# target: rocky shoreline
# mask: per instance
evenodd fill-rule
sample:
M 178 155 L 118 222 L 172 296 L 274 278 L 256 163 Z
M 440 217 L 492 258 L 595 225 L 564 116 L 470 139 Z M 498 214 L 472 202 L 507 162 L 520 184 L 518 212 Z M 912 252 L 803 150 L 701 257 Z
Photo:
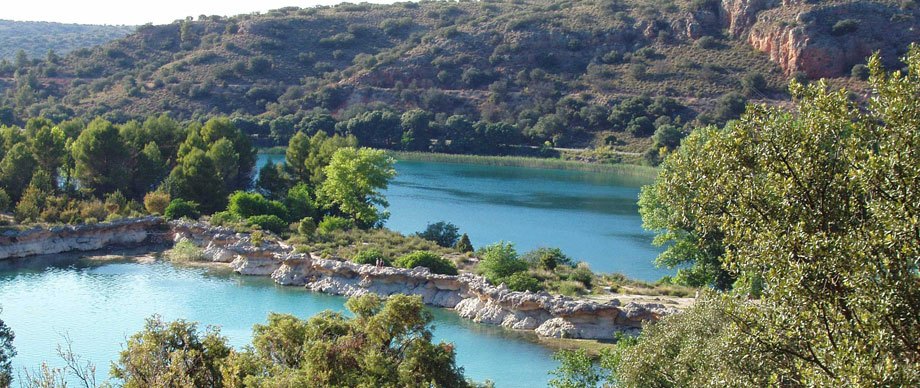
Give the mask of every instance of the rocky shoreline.
M 480 323 L 497 325 L 518 330 L 532 330 L 541 337 L 611 340 L 618 333 L 637 334 L 645 323 L 679 311 L 674 308 L 655 303 L 620 303 L 617 299 L 604 303 L 549 294 L 511 291 L 505 285 L 493 286 L 480 276 L 466 273 L 455 276 L 434 274 L 424 267 L 409 269 L 361 265 L 341 260 L 320 258 L 307 253 L 296 253 L 292 247 L 271 236 L 264 236 L 258 245 L 253 243 L 250 235 L 198 222 L 182 221 L 163 222 L 160 218 L 146 217 L 92 225 L 59 227 L 0 233 L 0 259 L 100 249 L 112 245 L 136 245 L 168 240 L 175 242 L 188 241 L 202 248 L 206 260 L 227 265 L 240 275 L 269 276 L 280 285 L 304 287 L 313 291 L 346 296 L 374 293 L 383 296 L 398 294 L 419 295 L 426 304 L 455 310 L 460 316 Z

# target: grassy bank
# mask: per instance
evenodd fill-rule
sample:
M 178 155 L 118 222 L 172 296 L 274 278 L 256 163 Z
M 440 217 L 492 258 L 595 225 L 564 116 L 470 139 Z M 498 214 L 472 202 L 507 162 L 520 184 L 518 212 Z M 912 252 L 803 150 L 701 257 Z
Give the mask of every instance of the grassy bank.
M 460 163 L 499 166 L 521 167 L 599 172 L 654 178 L 658 170 L 652 167 L 628 164 L 610 164 L 590 163 L 550 158 L 523 157 L 517 156 L 491 156 L 433 153 L 416 152 L 389 151 L 390 155 L 399 160 L 451 163 Z

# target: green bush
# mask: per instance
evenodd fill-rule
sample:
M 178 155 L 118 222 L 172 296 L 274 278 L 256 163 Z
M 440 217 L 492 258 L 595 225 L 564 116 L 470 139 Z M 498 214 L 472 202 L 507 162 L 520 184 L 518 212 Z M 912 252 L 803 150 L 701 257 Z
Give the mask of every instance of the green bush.
M 297 230 L 298 234 L 305 236 L 311 236 L 316 232 L 317 226 L 313 219 L 309 217 L 306 217 L 301 220 L 298 225 Z
M 268 200 L 260 194 L 240 191 L 237 191 L 230 196 L 227 210 L 241 218 L 249 218 L 254 216 L 267 215 L 273 215 L 280 219 L 284 220 L 288 218 L 288 211 L 281 202 Z
M 352 221 L 341 217 L 335 216 L 327 216 L 318 224 L 317 231 L 321 234 L 328 234 L 334 231 L 341 230 L 347 230 L 352 229 L 354 225 Z
M 520 259 L 512 243 L 499 242 L 485 247 L 480 250 L 478 254 L 481 259 L 478 265 L 478 271 L 490 281 L 494 284 L 498 284 L 502 279 L 518 272 L 526 271 L 528 267 L 527 262 Z
M 177 199 L 172 200 L 165 210 L 164 215 L 167 219 L 173 220 L 181 218 L 197 219 L 200 215 L 198 208 L 198 203 L 191 201 L 187 201 L 178 197 Z
M 209 221 L 212 225 L 221 226 L 228 226 L 241 221 L 242 219 L 238 216 L 228 211 L 222 211 L 212 214 Z
M 395 265 L 399 267 L 406 268 L 425 267 L 431 270 L 432 274 L 457 275 L 458 272 L 456 267 L 452 262 L 441 257 L 429 251 L 417 251 L 401 257 L 395 261 Z
M 288 224 L 283 220 L 277 216 L 272 214 L 266 215 L 258 215 L 247 218 L 247 224 L 251 226 L 257 225 L 263 229 L 279 234 L 283 232 L 288 228 Z
M 0 189 L 0 212 L 4 212 L 8 210 L 10 206 L 11 200 L 9 196 L 6 192 L 6 191 L 1 188 Z
M 182 241 L 174 245 L 176 246 L 164 253 L 168 259 L 174 262 L 187 262 L 200 261 L 204 259 L 203 250 L 199 247 L 189 241 Z
M 455 248 L 462 253 L 467 253 L 475 251 L 468 236 L 465 232 L 459 240 L 455 246 Z
M 450 247 L 456 244 L 460 236 L 457 226 L 448 222 L 443 221 L 432 224 L 428 224 L 425 230 L 422 232 L 417 233 L 418 236 L 427 240 L 432 241 L 443 247 Z
M 367 249 L 362 251 L 357 254 L 352 258 L 352 262 L 359 264 L 363 264 L 376 265 L 378 259 L 382 259 L 385 266 L 391 266 L 392 264 L 391 260 L 387 257 L 378 249 Z
M 566 255 L 558 248 L 547 248 L 538 248 L 524 254 L 521 259 L 528 263 L 532 267 L 538 267 L 552 271 L 559 265 L 575 266 L 575 261 L 570 257 Z
M 537 292 L 543 290 L 543 287 L 541 281 L 532 275 L 526 272 L 517 272 L 501 280 L 506 284 L 508 288 L 514 291 L 526 291 Z
M 857 79 L 867 81 L 870 75 L 870 71 L 868 67 L 864 64 L 858 64 L 853 66 L 851 70 L 851 77 Z
M 855 19 L 845 19 L 837 22 L 832 28 L 832 34 L 838 36 L 843 35 L 854 32 L 859 28 L 860 21 Z
M 170 202 L 170 197 L 168 193 L 155 191 L 146 194 L 143 199 L 145 208 L 149 214 L 159 215 L 163 215 Z

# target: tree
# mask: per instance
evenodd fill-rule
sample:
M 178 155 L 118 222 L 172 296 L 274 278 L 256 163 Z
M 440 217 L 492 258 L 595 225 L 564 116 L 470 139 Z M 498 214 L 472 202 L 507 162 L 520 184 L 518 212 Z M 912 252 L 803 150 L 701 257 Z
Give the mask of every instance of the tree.
M 202 211 L 209 214 L 224 208 L 226 201 L 226 192 L 213 161 L 201 150 L 196 148 L 180 160 L 179 164 L 172 170 L 168 179 L 169 192 L 172 198 L 180 198 L 198 203 Z
M 101 118 L 97 118 L 88 124 L 87 128 L 81 133 L 72 146 L 72 153 L 75 163 L 75 173 L 82 186 L 92 190 L 97 195 L 105 194 L 119 190 L 126 191 L 129 179 L 130 169 L 128 163 L 127 147 L 122 140 L 116 127 L 112 123 Z
M 335 152 L 330 163 L 324 170 L 327 177 L 318 191 L 318 200 L 328 208 L 333 209 L 351 218 L 358 225 L 365 228 L 373 226 L 386 219 L 387 213 L 378 210 L 377 206 L 386 207 L 388 203 L 380 191 L 386 189 L 390 181 L 396 174 L 393 164 L 396 162 L 383 151 L 366 148 L 357 149 L 351 148 L 341 148 Z
M 416 251 L 397 258 L 394 264 L 399 267 L 411 269 L 418 267 L 424 267 L 430 269 L 433 274 L 457 275 L 457 268 L 453 263 L 432 252 L 426 251 Z
M 757 304 L 740 299 L 719 308 L 729 325 L 723 334 L 709 336 L 707 348 L 723 347 L 725 352 L 693 351 L 708 363 L 742 378 L 745 385 L 876 385 L 909 386 L 920 384 L 920 303 L 917 269 L 920 246 L 916 220 L 920 219 L 920 132 L 920 47 L 913 45 L 904 61 L 908 66 L 907 73 L 886 74 L 877 55 L 870 60 L 870 87 L 876 94 L 863 109 L 850 100 L 846 90 L 830 91 L 822 80 L 806 87 L 794 81 L 790 86 L 797 109 L 753 105 L 736 123 L 722 131 L 710 130 L 688 150 L 690 158 L 672 155 L 670 172 L 663 172 L 658 184 L 674 189 L 657 192 L 658 201 L 684 217 L 668 218 L 669 231 L 707 239 L 719 234 L 718 243 L 728 248 L 717 258 L 732 275 L 763 278 L 763 294 Z M 670 352 L 653 359 L 653 363 L 670 364 L 680 357 Z M 704 379 L 708 369 L 693 367 L 687 379 Z
M 209 120 L 200 128 L 200 137 L 202 144 L 213 144 L 222 139 L 228 140 L 233 145 L 233 150 L 237 156 L 237 169 L 236 174 L 227 174 L 234 175 L 233 179 L 227 182 L 229 190 L 248 188 L 251 184 L 251 179 L 256 160 L 256 151 L 253 147 L 249 138 L 245 134 L 232 124 L 228 118 L 224 117 L 217 117 Z M 202 145 L 198 147 L 203 150 L 211 148 Z M 222 155 L 226 157 L 230 154 L 222 150 Z M 194 129 L 189 128 L 190 136 Z M 216 166 L 223 170 L 225 166 Z
M 240 155 L 235 151 L 233 143 L 226 138 L 221 138 L 210 145 L 207 151 L 207 157 L 211 159 L 217 170 L 217 174 L 223 184 L 224 192 L 230 191 L 239 184 L 238 175 L 240 172 Z
M 36 161 L 38 168 L 48 172 L 53 178 L 57 177 L 58 170 L 62 165 L 65 152 L 65 144 L 66 140 L 64 132 L 56 127 L 44 126 L 38 129 L 31 140 L 31 148 L 32 154 Z
M 456 244 L 460 236 L 458 227 L 451 223 L 443 221 L 431 224 L 428 224 L 425 230 L 417 233 L 418 236 L 427 240 L 432 241 L 443 247 L 451 247 Z
M 298 220 L 313 216 L 316 211 L 315 205 L 309 188 L 306 184 L 300 183 L 290 189 L 284 199 L 284 205 L 288 210 L 291 220 Z
M 342 137 L 337 135 L 330 137 L 324 132 L 317 132 L 310 140 L 310 151 L 304 162 L 310 177 L 309 181 L 314 188 L 319 187 L 326 178 L 325 169 L 338 149 L 349 147 L 355 148 L 358 144 L 358 140 L 353 136 Z
M 349 120 L 338 123 L 336 126 L 338 132 L 353 135 L 360 141 L 362 145 L 378 148 L 392 148 L 399 144 L 402 134 L 402 130 L 400 126 L 400 116 L 388 111 L 382 111 L 378 110 L 363 113 Z
M 13 201 L 18 201 L 32 177 L 36 163 L 27 145 L 23 143 L 19 143 L 12 146 L 0 163 L 0 182 Z
M 402 114 L 400 118 L 400 123 L 403 130 L 402 145 L 404 149 L 411 150 L 427 150 L 432 137 L 431 124 L 433 120 L 433 115 L 429 112 L 419 109 L 413 109 Z
M 478 253 L 480 260 L 477 270 L 491 282 L 494 284 L 500 284 L 504 278 L 518 272 L 526 271 L 528 267 L 527 263 L 519 258 L 513 244 L 504 242 L 500 242 L 481 248 Z
M 256 183 L 256 187 L 258 191 L 267 197 L 273 199 L 280 199 L 288 189 L 290 183 L 285 177 L 285 172 L 282 164 L 266 163 L 259 171 L 259 176 Z
M 290 140 L 285 155 L 286 167 L 294 179 L 301 182 L 309 182 L 311 173 L 307 170 L 306 161 L 309 156 L 311 148 L 310 138 L 302 132 L 297 132 Z
M 123 381 L 125 387 L 181 386 L 192 387 L 217 387 L 224 386 L 220 366 L 224 359 L 230 355 L 232 349 L 217 328 L 210 327 L 202 333 L 198 331 L 196 324 L 182 320 L 166 323 L 159 316 L 148 318 L 143 330 L 133 335 L 128 339 L 125 349 L 121 351 L 117 362 L 112 365 L 111 372 L 112 376 Z
M 12 381 L 12 359 L 17 354 L 13 345 L 14 335 L 13 331 L 0 319 L 0 387 L 9 387 Z
M 469 237 L 465 232 L 460 238 L 455 246 L 458 251 L 465 253 L 473 252 L 474 250 Z
M 305 321 L 286 314 L 270 314 L 267 324 L 254 326 L 252 346 L 238 352 L 233 352 L 223 367 L 223 382 L 229 386 L 335 386 L 416 386 L 467 387 L 461 368 L 456 366 L 453 346 L 444 343 L 434 344 L 429 326 L 433 318 L 418 296 L 394 295 L 385 301 L 372 293 L 350 299 L 345 305 L 355 316 L 350 318 L 341 313 L 327 311 Z
M 574 350 L 563 350 L 555 354 L 553 358 L 560 362 L 560 366 L 549 373 L 555 377 L 549 381 L 549 386 L 553 388 L 596 388 L 600 382 L 606 379 L 606 372 L 598 366 L 594 359 L 588 355 L 584 349 L 578 349 Z
M 137 156 L 133 171 L 131 178 L 131 190 L 128 195 L 133 198 L 139 197 L 153 189 L 166 177 L 169 171 L 166 161 L 162 155 L 160 149 L 156 143 L 151 141 L 141 151 Z

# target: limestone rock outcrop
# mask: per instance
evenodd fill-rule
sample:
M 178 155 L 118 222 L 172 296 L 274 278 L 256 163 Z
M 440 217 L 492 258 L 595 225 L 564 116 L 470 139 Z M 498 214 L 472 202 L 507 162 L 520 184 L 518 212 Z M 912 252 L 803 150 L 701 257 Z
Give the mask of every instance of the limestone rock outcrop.
M 18 258 L 36 255 L 54 254 L 75 251 L 87 251 L 96 250 L 115 245 L 131 245 L 145 243 L 158 228 L 162 227 L 163 223 L 159 217 L 127 218 L 126 219 L 110 222 L 86 225 L 72 225 L 43 228 L 38 227 L 22 231 L 5 231 L 0 234 L 0 259 Z
M 494 286 L 481 276 L 464 273 L 456 276 L 434 274 L 422 267 L 411 269 L 362 265 L 340 260 L 319 258 L 306 253 L 296 253 L 289 247 L 272 238 L 264 238 L 259 246 L 254 246 L 250 235 L 199 223 L 176 221 L 169 223 L 176 241 L 190 241 L 203 248 L 207 257 L 213 261 L 228 262 L 236 272 L 247 275 L 271 276 L 279 285 L 301 286 L 313 291 L 346 296 L 354 296 L 370 293 L 386 296 L 397 294 L 418 295 L 428 305 L 454 309 L 460 316 L 477 322 L 521 330 L 535 330 L 540 336 L 566 338 L 611 339 L 616 332 L 637 333 L 644 322 L 655 321 L 665 315 L 677 313 L 676 309 L 656 304 L 644 304 L 630 303 L 622 307 L 617 299 L 604 303 L 541 293 L 511 291 L 504 285 Z

